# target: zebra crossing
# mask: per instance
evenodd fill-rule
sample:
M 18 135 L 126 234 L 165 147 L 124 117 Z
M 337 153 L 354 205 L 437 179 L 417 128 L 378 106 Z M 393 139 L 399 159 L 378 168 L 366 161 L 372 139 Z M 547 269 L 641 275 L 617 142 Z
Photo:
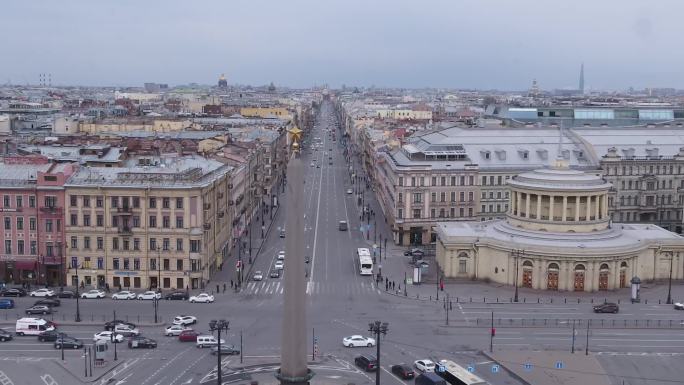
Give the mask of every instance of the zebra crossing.
M 369 294 L 379 294 L 380 292 L 373 282 L 344 282 L 340 283 L 322 282 L 317 282 L 307 282 L 306 294 L 310 296 L 326 294 L 358 295 Z M 244 294 L 270 296 L 282 295 L 284 290 L 284 282 L 281 280 L 274 280 L 272 281 L 249 282 L 243 291 Z

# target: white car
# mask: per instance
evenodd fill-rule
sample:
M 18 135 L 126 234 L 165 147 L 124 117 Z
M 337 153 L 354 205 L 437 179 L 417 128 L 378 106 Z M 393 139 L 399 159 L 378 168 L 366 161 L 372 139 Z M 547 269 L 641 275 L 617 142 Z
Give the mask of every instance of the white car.
M 45 288 L 42 288 L 31 292 L 30 295 L 32 297 L 51 297 L 55 296 L 55 292 L 53 290 Z
M 194 316 L 180 315 L 181 316 L 176 316 L 173 321 L 174 326 L 175 325 L 189 325 L 196 324 L 198 319 Z
M 434 372 L 435 368 L 435 363 L 432 361 L 428 359 L 421 359 L 423 360 L 418 360 L 414 362 L 414 365 L 416 369 L 424 373 L 427 372 Z
M 140 300 L 148 300 L 161 299 L 161 293 L 153 291 L 146 291 L 146 292 L 139 294 L 138 293 L 137 299 Z
M 284 260 L 285 258 L 285 251 L 279 251 L 277 258 L 277 260 Z
M 263 274 L 259 269 L 258 272 L 257 270 L 253 276 L 253 280 L 256 281 L 262 281 L 263 279 Z
M 123 337 L 138 336 L 140 333 L 139 329 L 135 328 L 132 328 L 128 325 L 124 324 L 119 324 L 115 326 L 114 331 L 116 333 L 125 336 Z
M 116 293 L 112 294 L 111 298 L 114 300 L 131 300 L 136 298 L 136 294 L 134 292 L 126 291 L 121 291 Z
M 353 194 L 353 190 L 351 189 L 347 189 L 346 193 L 349 194 Z
M 365 337 L 360 335 L 354 335 L 343 338 L 342 342 L 344 347 L 370 347 L 375 345 L 376 343 L 375 339 L 369 337 Z
M 184 325 L 178 324 L 174 324 L 165 328 L 164 335 L 167 336 L 176 336 L 180 335 L 183 331 L 189 330 L 193 330 L 192 329 Z
M 280 270 L 284 269 L 284 262 L 281 260 L 277 260 L 274 265 L 274 268 Z
M 684 310 L 684 303 L 682 303 L 676 302 L 678 303 L 674 303 L 674 309 L 677 310 Z
M 95 334 L 94 335 L 93 340 L 94 342 L 101 341 L 111 342 L 112 340 L 112 336 L 113 332 L 109 331 L 102 331 Z M 124 338 L 124 336 L 120 334 L 115 334 L 113 338 L 114 338 L 114 342 L 118 343 L 123 342 Z
M 198 295 L 189 297 L 189 302 L 193 303 L 197 302 L 206 303 L 210 303 L 214 302 L 214 296 L 207 293 L 201 293 Z
M 106 295 L 104 291 L 100 290 L 91 290 L 89 291 L 81 294 L 81 298 L 84 299 L 94 299 L 105 298 Z

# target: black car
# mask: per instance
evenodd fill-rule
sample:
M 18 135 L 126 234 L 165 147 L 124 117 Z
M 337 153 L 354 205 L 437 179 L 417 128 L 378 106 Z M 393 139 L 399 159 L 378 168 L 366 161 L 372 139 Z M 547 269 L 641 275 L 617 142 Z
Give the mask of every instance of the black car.
M 410 256 L 423 257 L 425 254 L 423 250 L 415 248 L 405 251 L 404 255 L 406 256 Z
M 229 345 L 221 345 L 220 350 L 220 355 L 239 355 L 240 351 Z M 215 355 L 219 354 L 219 350 L 218 346 L 214 346 L 211 350 L 211 355 Z
M 619 311 L 619 307 L 617 304 L 613 303 L 606 303 L 598 305 L 597 305 L 593 307 L 594 312 L 597 313 L 618 313 Z
M 45 342 L 50 341 L 48 342 L 56 341 L 61 335 L 65 334 L 54 330 L 51 331 L 45 331 L 41 332 L 38 336 L 38 341 L 43 342 Z
M 13 334 L 3 329 L 0 329 L 0 342 L 3 342 L 8 341 L 13 339 Z
M 58 293 L 57 297 L 62 298 L 76 298 L 76 296 L 75 292 L 69 290 L 65 290 Z
M 133 349 L 138 348 L 156 348 L 158 343 L 154 340 L 146 337 L 140 336 L 134 336 L 129 339 L 128 343 L 128 347 Z
M 367 355 L 356 356 L 354 361 L 357 366 L 368 372 L 377 371 L 377 361 L 375 357 L 370 355 L 366 356 Z
M 391 368 L 392 373 L 400 377 L 405 380 L 410 379 L 415 377 L 415 373 L 411 367 L 412 366 L 410 366 L 406 364 L 396 364 L 398 365 L 393 365 Z
M 24 289 L 20 288 L 10 288 L 2 291 L 2 296 L 7 297 L 23 297 L 27 295 L 27 293 Z
M 52 309 L 48 306 L 44 305 L 35 305 L 25 310 L 25 313 L 28 315 L 42 314 L 43 315 L 50 314 L 52 313 Z
M 36 305 L 43 305 L 53 307 L 58 307 L 61 305 L 61 301 L 58 299 L 49 298 L 45 298 L 39 300 L 34 303 L 34 307 Z
M 83 342 L 75 338 L 68 336 L 61 336 L 55 340 L 54 345 L 54 349 L 62 349 L 62 345 L 66 349 L 79 349 L 83 347 Z
M 135 329 L 136 325 L 132 323 L 126 321 L 120 320 L 111 320 L 113 321 L 109 321 L 104 324 L 104 329 L 107 331 L 113 331 L 116 326 L 117 325 L 121 324 L 129 326 L 131 329 Z
M 167 300 L 188 300 L 189 296 L 188 295 L 185 291 L 178 291 L 171 293 L 167 294 L 164 298 Z
M 280 276 L 280 270 L 276 269 L 272 269 L 270 273 L 270 278 L 279 278 Z

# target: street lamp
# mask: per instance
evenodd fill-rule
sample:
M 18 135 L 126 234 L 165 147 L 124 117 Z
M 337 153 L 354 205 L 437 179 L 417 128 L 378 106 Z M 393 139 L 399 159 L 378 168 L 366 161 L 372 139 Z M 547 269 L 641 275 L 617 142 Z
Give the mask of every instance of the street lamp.
M 118 342 L 116 339 L 116 334 L 114 329 L 113 328 L 110 337 L 110 339 L 112 343 L 114 346 L 114 360 L 116 361 L 118 360 L 117 347 Z
M 388 322 L 375 321 L 370 323 L 369 322 L 369 327 L 368 331 L 372 333 L 376 336 L 376 357 L 377 361 L 376 380 L 376 385 L 380 385 L 380 371 L 381 366 L 380 355 L 380 335 L 386 335 L 388 328 Z
M 75 322 L 81 322 L 80 311 L 80 306 L 79 302 L 80 296 L 79 291 L 80 283 L 78 271 L 78 260 L 77 260 L 75 265 L 76 275 L 77 280 L 76 281 L 76 311 Z
M 671 304 L 673 303 L 671 295 L 672 278 L 673 264 L 674 255 L 671 251 L 670 254 L 670 268 L 669 273 L 668 290 L 668 294 L 666 304 Z
M 209 325 L 211 331 L 217 331 L 218 335 L 218 341 L 217 362 L 217 385 L 222 385 L 221 348 L 221 331 L 227 332 L 229 329 L 229 322 L 224 319 L 219 320 L 210 320 Z
M 519 302 L 518 289 L 518 282 L 519 262 L 519 258 L 521 254 L 524 255 L 524 250 L 517 249 L 514 251 L 515 259 L 515 275 L 514 280 L 515 290 L 513 302 Z

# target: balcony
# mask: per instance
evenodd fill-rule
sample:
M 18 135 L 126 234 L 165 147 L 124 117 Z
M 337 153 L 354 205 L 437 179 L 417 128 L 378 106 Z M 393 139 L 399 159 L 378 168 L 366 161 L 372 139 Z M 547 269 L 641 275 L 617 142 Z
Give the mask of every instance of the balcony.
M 117 229 L 118 234 L 126 236 L 130 236 L 133 234 L 132 229 L 132 228 L 126 226 L 122 226 Z
M 50 206 L 42 206 L 44 207 L 40 207 L 40 211 L 47 214 L 61 215 L 63 211 L 63 209 L 62 207 Z
M 118 214 L 129 215 L 133 214 L 132 213 L 132 207 L 128 206 L 123 206 L 125 207 L 117 207 L 116 210 Z

